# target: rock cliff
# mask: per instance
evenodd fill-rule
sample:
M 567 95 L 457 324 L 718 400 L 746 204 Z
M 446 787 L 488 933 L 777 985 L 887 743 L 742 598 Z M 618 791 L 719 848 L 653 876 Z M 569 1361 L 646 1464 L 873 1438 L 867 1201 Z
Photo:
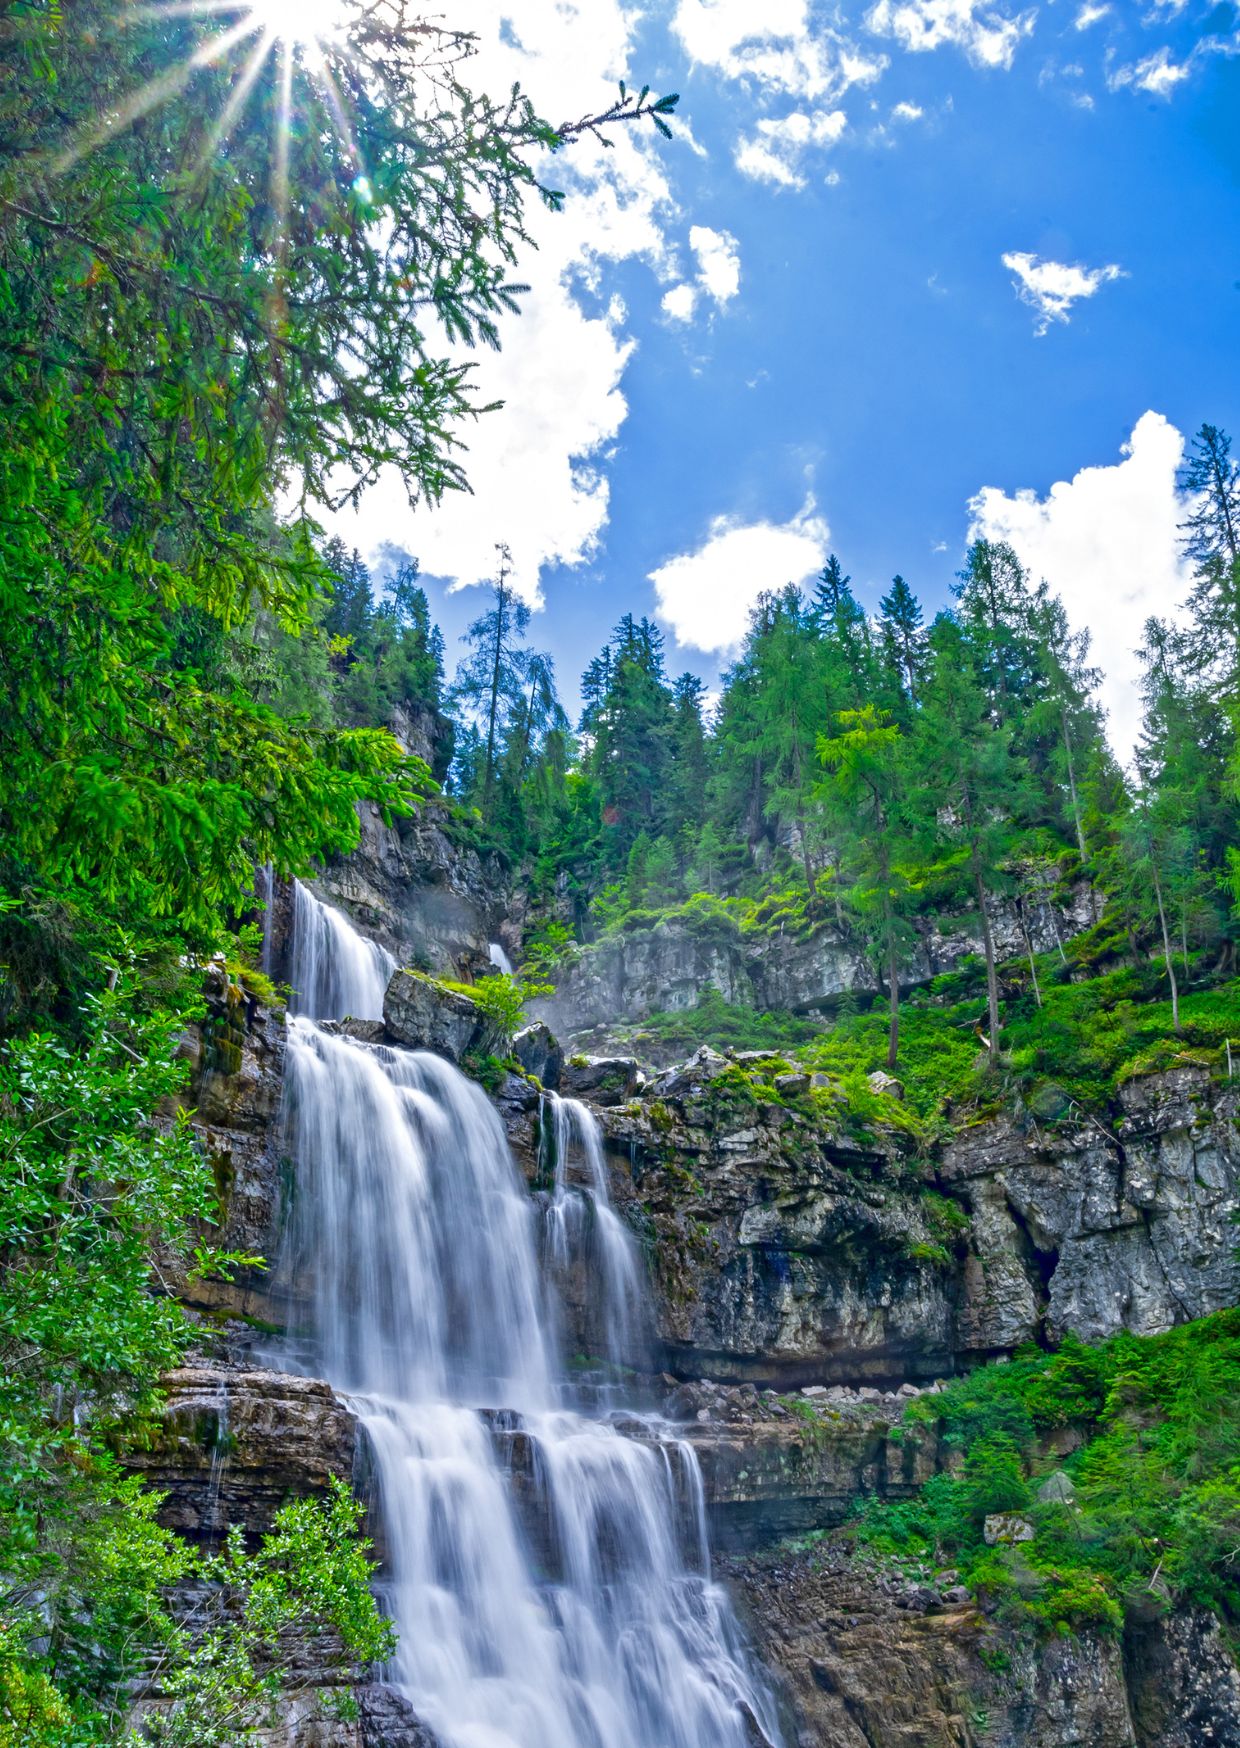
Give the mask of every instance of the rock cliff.
M 699 919 L 675 916 L 610 936 L 582 949 L 557 972 L 555 993 L 533 1009 L 567 1040 L 583 1035 L 613 1036 L 657 1011 L 676 1012 L 693 1008 L 710 985 L 731 1002 L 770 1011 L 801 1011 L 829 1004 L 846 992 L 873 993 L 879 986 L 861 944 L 829 925 L 811 933 L 744 931 L 730 917 L 713 915 Z M 1032 943 L 1035 952 L 1049 951 L 1094 921 L 1090 892 L 1082 885 L 1061 908 L 1045 905 L 1024 911 L 999 904 L 990 919 L 1000 959 L 1020 959 Z M 926 919 L 906 966 L 902 985 L 913 988 L 984 952 L 978 917 L 967 916 L 937 924 Z
M 804 1099 L 805 1076 L 783 1076 L 770 1097 L 748 1062 L 711 1051 L 647 1080 L 630 1059 L 563 1063 L 545 1031 L 526 1040 L 525 1055 L 597 1105 L 616 1203 L 648 1251 L 663 1380 L 649 1383 L 699 1459 L 715 1546 L 748 1613 L 757 1648 L 783 1682 L 790 1745 L 818 1748 L 1003 1744 L 1005 1748 L 1187 1748 L 1240 1740 L 1240 1680 L 1212 1617 L 1188 1612 L 1128 1624 L 1122 1640 L 1088 1634 L 1039 1646 L 984 1616 L 947 1573 L 928 1572 L 923 1584 L 865 1567 L 829 1540 L 801 1550 L 782 1539 L 832 1530 L 862 1496 L 907 1497 L 950 1458 L 931 1430 L 898 1427 L 907 1400 L 940 1377 L 1030 1340 L 1163 1329 L 1240 1298 L 1231 1214 L 1240 1203 L 1237 1091 L 1190 1064 L 1125 1086 L 1114 1121 L 988 1116 L 923 1157 L 897 1132 L 863 1133 Z M 260 1353 L 298 1295 L 298 1284 L 253 1269 L 235 1283 L 193 1289 L 205 1330 L 202 1362 L 170 1377 L 164 1425 L 129 1458 L 166 1495 L 165 1520 L 204 1541 L 238 1520 L 258 1534 L 286 1495 L 319 1491 L 337 1474 L 366 1491 L 366 1458 L 352 1413 L 324 1384 L 265 1369 Z M 197 1072 L 194 1102 L 219 1193 L 222 1237 L 230 1245 L 275 1257 L 283 1209 L 296 1192 L 281 1145 L 283 1022 L 223 979 L 211 992 L 209 1019 L 184 1044 Z M 357 1722 L 326 1721 L 313 1702 L 317 1674 L 309 1654 L 300 1693 L 267 1748 L 434 1748 L 383 1686 L 363 1686 Z M 530 1072 L 508 1075 L 493 1096 L 535 1192 L 552 1169 L 543 1092 Z M 364 1023 L 368 1039 L 446 1048 L 434 1027 L 474 1025 L 470 1014 L 424 1013 L 426 988 L 404 980 L 391 999 L 390 1025 Z M 495 1427 L 518 1492 L 533 1460 L 520 1427 Z M 590 1305 L 569 1287 L 570 1340 L 588 1345 Z

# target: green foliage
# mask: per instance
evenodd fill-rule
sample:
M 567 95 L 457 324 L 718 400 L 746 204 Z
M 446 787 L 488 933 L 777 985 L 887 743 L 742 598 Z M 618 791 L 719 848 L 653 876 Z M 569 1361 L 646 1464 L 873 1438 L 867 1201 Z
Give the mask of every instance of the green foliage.
M 728 1002 L 713 985 L 707 985 L 694 1008 L 668 1013 L 653 1013 L 634 1032 L 630 1041 L 635 1049 L 652 1044 L 668 1052 L 689 1054 L 704 1042 L 720 1049 L 790 1049 L 815 1033 L 815 1025 L 796 1016 L 767 1011 Z
M 907 1421 L 936 1425 L 946 1446 L 963 1452 L 961 1466 L 933 1477 L 913 1500 L 891 1505 L 869 1502 L 859 1513 L 854 1532 L 862 1543 L 899 1558 L 951 1559 L 972 1586 L 990 1591 L 1049 1629 L 1119 1628 L 1125 1608 L 1169 1597 L 1213 1607 L 1232 1620 L 1240 1618 L 1240 1591 L 1233 1565 L 1240 1525 L 1240 1312 L 1226 1311 L 1154 1338 L 1120 1335 L 1094 1349 L 1068 1339 L 1054 1355 L 1027 1349 L 1010 1362 L 987 1366 L 910 1406 Z M 1010 1552 L 984 1546 L 983 1519 L 991 1512 L 1017 1512 L 1033 1524 L 1034 1537 Z M 1037 1487 L 1059 1461 L 1071 1482 L 1073 1499 L 1038 1501 Z M 1081 1446 L 1059 1460 L 1047 1455 L 1046 1436 L 1066 1426 L 1080 1430 Z

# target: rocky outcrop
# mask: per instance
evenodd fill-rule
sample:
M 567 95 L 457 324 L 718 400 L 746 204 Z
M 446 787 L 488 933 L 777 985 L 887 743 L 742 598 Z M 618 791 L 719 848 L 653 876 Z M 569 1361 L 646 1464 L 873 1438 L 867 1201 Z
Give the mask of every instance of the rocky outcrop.
M 909 1498 L 939 1468 L 942 1458 L 934 1426 L 901 1427 L 904 1408 L 920 1392 L 907 1384 L 898 1392 L 811 1387 L 810 1393 L 781 1398 L 774 1390 L 759 1394 L 753 1386 L 681 1385 L 666 1401 L 667 1412 L 686 1422 L 682 1436 L 698 1458 L 714 1546 L 727 1549 L 752 1549 L 793 1534 L 836 1526 L 844 1521 L 860 1497 Z
M 218 1224 L 207 1235 L 220 1249 L 272 1261 L 275 1256 L 283 1190 L 281 1131 L 285 1038 L 284 1015 L 261 1004 L 222 972 L 211 975 L 205 988 L 207 1014 L 201 1023 L 186 1030 L 180 1052 L 192 1067 L 191 1085 L 185 1100 L 213 1176 L 218 1207 Z M 265 1267 L 239 1267 L 229 1280 L 213 1278 L 184 1281 L 166 1275 L 189 1305 L 210 1318 L 245 1325 L 247 1319 L 269 1324 L 280 1315 L 272 1296 L 272 1276 Z
M 482 1042 L 486 1028 L 482 1014 L 476 1003 L 463 992 L 449 989 L 419 973 L 398 970 L 389 982 L 384 1001 L 384 1024 L 390 1039 L 408 1048 L 431 1051 L 459 1064 L 469 1050 Z
M 932 1158 L 916 1159 L 899 1133 L 863 1135 L 805 1109 L 799 1082 L 776 1101 L 747 1090 L 728 1057 L 706 1050 L 622 1106 L 600 1112 L 615 1162 L 615 1190 L 638 1227 L 652 1235 L 666 1363 L 680 1375 L 786 1384 L 925 1379 L 1047 1334 L 1099 1340 L 1121 1328 L 1149 1334 L 1238 1301 L 1240 1284 L 1231 1214 L 1240 1204 L 1238 1095 L 1191 1065 L 1131 1083 L 1119 1095 L 1123 1117 L 1112 1131 L 1091 1118 L 1053 1128 L 1000 1115 L 973 1124 Z
M 781 1553 L 728 1564 L 725 1569 L 740 1595 L 761 1656 L 781 1676 L 788 1713 L 788 1739 L 800 1748 L 1048 1748 L 1196 1748 L 1240 1740 L 1240 1685 L 1211 1618 L 1192 1612 L 1172 1614 L 1118 1639 L 1092 1632 L 1046 1641 L 998 1626 L 961 1599 L 951 1573 L 929 1573 L 925 1583 L 913 1583 L 858 1565 L 841 1552 Z
M 731 1002 L 771 1011 L 803 1011 L 832 1003 L 846 992 L 874 993 L 879 985 L 861 942 L 830 925 L 811 934 L 743 930 L 728 917 L 713 915 L 700 918 L 676 916 L 610 936 L 579 950 L 559 971 L 555 993 L 534 1008 L 562 1038 L 591 1033 L 613 1038 L 654 1012 L 680 1012 L 694 1007 L 710 986 Z M 1046 951 L 1091 925 L 1093 918 L 1088 890 L 1082 884 L 1058 910 L 1046 905 L 1021 912 L 1011 906 L 998 905 L 991 919 L 999 959 L 1020 959 L 1031 940 L 1035 951 Z M 903 977 L 910 989 L 984 952 L 980 926 L 976 916 L 924 923 Z
M 324 1382 L 278 1371 L 206 1362 L 174 1371 L 164 1381 L 165 1402 L 160 1417 L 126 1452 L 126 1463 L 164 1494 L 160 1521 L 197 1541 L 218 1542 L 230 1524 L 243 1524 L 250 1536 L 265 1534 L 286 1498 L 324 1493 L 332 1476 L 352 1482 L 359 1467 L 359 1435 L 355 1416 Z
M 509 890 L 507 878 L 497 858 L 483 855 L 462 841 L 453 829 L 447 803 L 431 798 L 410 815 L 387 826 L 371 804 L 360 805 L 361 838 L 358 847 L 346 857 L 328 864 L 312 882 L 316 893 L 345 912 L 366 935 L 381 942 L 404 965 L 455 978 L 489 967 L 488 946 L 494 940 L 516 952 L 523 899 Z M 274 972 L 284 977 L 282 910 L 277 901 Z
M 1067 1331 L 1094 1342 L 1123 1329 L 1146 1335 L 1235 1303 L 1240 1299 L 1240 1266 L 1235 1253 L 1232 1218 L 1240 1204 L 1240 1101 L 1235 1090 L 1213 1085 L 1206 1069 L 1187 1066 L 1129 1083 L 1119 1091 L 1120 1118 L 1113 1128 L 1092 1117 L 1049 1131 L 1030 1119 L 993 1118 L 969 1128 L 944 1150 L 937 1166 L 943 1184 L 969 1210 L 972 1223 L 960 1323 L 961 1351 L 1001 1352 L 1045 1330 L 1055 1340 Z

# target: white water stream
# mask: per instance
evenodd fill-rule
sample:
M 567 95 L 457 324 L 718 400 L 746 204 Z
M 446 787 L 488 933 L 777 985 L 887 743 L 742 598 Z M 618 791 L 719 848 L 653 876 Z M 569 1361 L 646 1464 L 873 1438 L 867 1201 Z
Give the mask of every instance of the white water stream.
M 640 1267 L 631 1238 L 611 1207 L 597 1130 L 587 1108 L 565 1099 L 550 1104 L 557 1183 L 544 1209 L 520 1180 L 498 1117 L 482 1090 L 437 1056 L 369 1046 L 320 1029 L 332 1005 L 361 1019 L 379 1014 L 383 990 L 374 948 L 306 893 L 296 917 L 311 916 L 306 961 L 295 939 L 293 981 L 304 1011 L 289 1023 L 288 1112 L 296 1174 L 291 1263 L 312 1284 L 311 1363 L 357 1406 L 374 1455 L 386 1558 L 382 1589 L 400 1636 L 389 1674 L 445 1748 L 746 1748 L 782 1742 L 769 1693 L 749 1658 L 725 1594 L 710 1577 L 701 1482 L 694 1453 L 662 1423 L 646 1420 L 644 1437 L 626 1438 L 608 1419 L 572 1410 L 556 1339 L 560 1316 L 539 1253 L 568 1268 L 586 1244 L 605 1359 L 631 1362 L 642 1342 Z

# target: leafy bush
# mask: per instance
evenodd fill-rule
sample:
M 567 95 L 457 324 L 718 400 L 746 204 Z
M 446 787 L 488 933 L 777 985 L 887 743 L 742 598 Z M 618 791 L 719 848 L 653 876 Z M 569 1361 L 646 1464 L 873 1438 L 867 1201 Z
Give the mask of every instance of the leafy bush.
M 952 1559 L 970 1585 L 1000 1595 L 1045 1628 L 1118 1627 L 1127 1601 L 1167 1595 L 1214 1608 L 1230 1621 L 1240 1620 L 1240 1577 L 1234 1567 L 1240 1538 L 1240 1310 L 1228 1310 L 1153 1338 L 1120 1335 L 1094 1349 L 1070 1339 L 1054 1354 L 1026 1350 L 1007 1363 L 991 1364 L 910 1405 L 905 1421 L 937 1425 L 942 1442 L 965 1453 L 960 1467 L 935 1475 L 912 1500 L 891 1504 L 869 1501 L 859 1512 L 853 1532 L 862 1544 L 895 1558 Z M 982 1532 L 986 1514 L 1016 1510 L 1033 1524 L 1033 1539 L 1010 1552 L 985 1547 Z M 1046 1455 L 1041 1439 L 1068 1424 L 1080 1428 L 1084 1443 L 1069 1456 Z M 1039 1480 L 1060 1461 L 1072 1487 L 1072 1499 L 1037 1499 Z

